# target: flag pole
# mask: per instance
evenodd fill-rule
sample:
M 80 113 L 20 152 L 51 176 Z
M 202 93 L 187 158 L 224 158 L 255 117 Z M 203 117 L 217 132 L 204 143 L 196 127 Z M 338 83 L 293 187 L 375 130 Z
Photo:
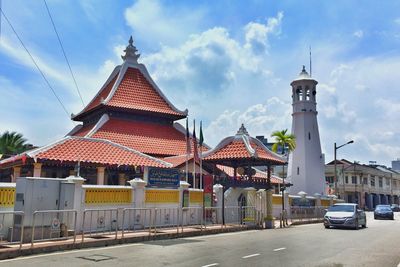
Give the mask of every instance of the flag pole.
M 203 189 L 203 179 L 202 170 L 203 172 L 202 163 L 202 145 L 203 141 L 202 126 L 202 121 L 200 121 L 200 144 L 199 142 L 200 148 L 200 189 Z
M 193 149 L 193 188 L 196 188 L 196 158 L 195 154 L 197 151 L 195 147 Z M 196 146 L 197 140 L 195 140 L 196 136 L 195 135 L 195 119 L 193 122 L 193 126 L 194 128 L 193 133 L 194 133 L 192 138 L 194 139 L 193 141 L 193 145 Z
M 189 148 L 190 142 L 189 137 L 188 120 L 188 118 L 186 118 L 186 156 L 185 173 L 185 177 L 187 184 L 188 182 L 188 166 L 189 154 L 190 152 L 189 150 L 190 146 Z

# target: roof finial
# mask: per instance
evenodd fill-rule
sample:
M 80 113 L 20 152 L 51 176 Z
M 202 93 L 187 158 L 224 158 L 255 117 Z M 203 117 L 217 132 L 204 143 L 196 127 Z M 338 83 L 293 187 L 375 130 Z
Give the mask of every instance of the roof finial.
M 133 39 L 130 35 L 129 44 L 124 51 L 125 53 L 125 55 L 120 57 L 125 61 L 133 61 L 131 62 L 137 63 L 138 58 L 140 57 L 140 54 L 136 54 L 136 53 L 138 50 L 136 48 L 133 44 Z
M 243 123 L 242 123 L 240 128 L 239 129 L 237 133 L 237 135 L 249 135 L 249 134 L 246 128 L 245 128 Z

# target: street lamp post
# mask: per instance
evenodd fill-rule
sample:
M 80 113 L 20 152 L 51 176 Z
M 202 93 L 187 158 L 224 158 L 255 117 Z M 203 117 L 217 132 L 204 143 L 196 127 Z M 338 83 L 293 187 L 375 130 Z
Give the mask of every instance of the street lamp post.
M 352 140 L 348 142 L 339 146 L 336 145 L 336 141 L 334 144 L 334 174 L 335 190 L 335 194 L 338 195 L 338 191 L 337 178 L 337 161 L 336 163 L 337 157 L 337 150 L 342 147 L 352 143 L 354 143 L 354 141 Z

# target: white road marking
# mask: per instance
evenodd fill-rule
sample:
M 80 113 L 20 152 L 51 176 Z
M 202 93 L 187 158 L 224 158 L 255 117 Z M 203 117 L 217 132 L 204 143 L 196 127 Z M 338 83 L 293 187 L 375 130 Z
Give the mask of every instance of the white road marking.
M 218 263 L 214 263 L 210 264 L 202 266 L 202 267 L 206 267 L 217 266 L 220 264 Z
M 253 257 L 261 255 L 258 253 L 257 254 L 253 254 L 241 257 L 244 259 L 250 258 Z
M 280 247 L 282 248 L 277 248 L 272 251 L 279 251 L 287 249 L 284 247 Z
M 0 260 L 0 263 L 7 262 L 23 260 L 36 258 L 45 257 L 51 257 L 51 256 L 67 254 L 78 253 L 88 252 L 102 250 L 112 249 L 126 247 L 136 246 L 145 245 L 141 243 L 134 243 L 132 244 L 120 245 L 104 247 L 89 249 L 82 249 L 69 251 L 59 252 L 44 254 L 29 256 L 24 257 L 20 257 L 12 259 Z

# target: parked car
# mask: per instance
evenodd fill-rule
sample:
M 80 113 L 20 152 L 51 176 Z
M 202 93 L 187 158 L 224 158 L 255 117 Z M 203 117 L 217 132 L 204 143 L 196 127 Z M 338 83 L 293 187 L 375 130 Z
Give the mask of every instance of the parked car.
M 360 225 L 365 228 L 367 224 L 366 215 L 364 211 L 359 209 L 358 204 L 348 203 L 337 203 L 330 207 L 327 211 L 324 217 L 324 224 L 325 228 L 336 227 L 352 228 L 358 230 Z
M 374 219 L 389 219 L 394 220 L 394 214 L 392 210 L 390 205 L 377 205 L 374 212 Z
M 400 206 L 397 204 L 392 204 L 391 207 L 392 211 L 395 212 L 399 212 L 400 210 Z

